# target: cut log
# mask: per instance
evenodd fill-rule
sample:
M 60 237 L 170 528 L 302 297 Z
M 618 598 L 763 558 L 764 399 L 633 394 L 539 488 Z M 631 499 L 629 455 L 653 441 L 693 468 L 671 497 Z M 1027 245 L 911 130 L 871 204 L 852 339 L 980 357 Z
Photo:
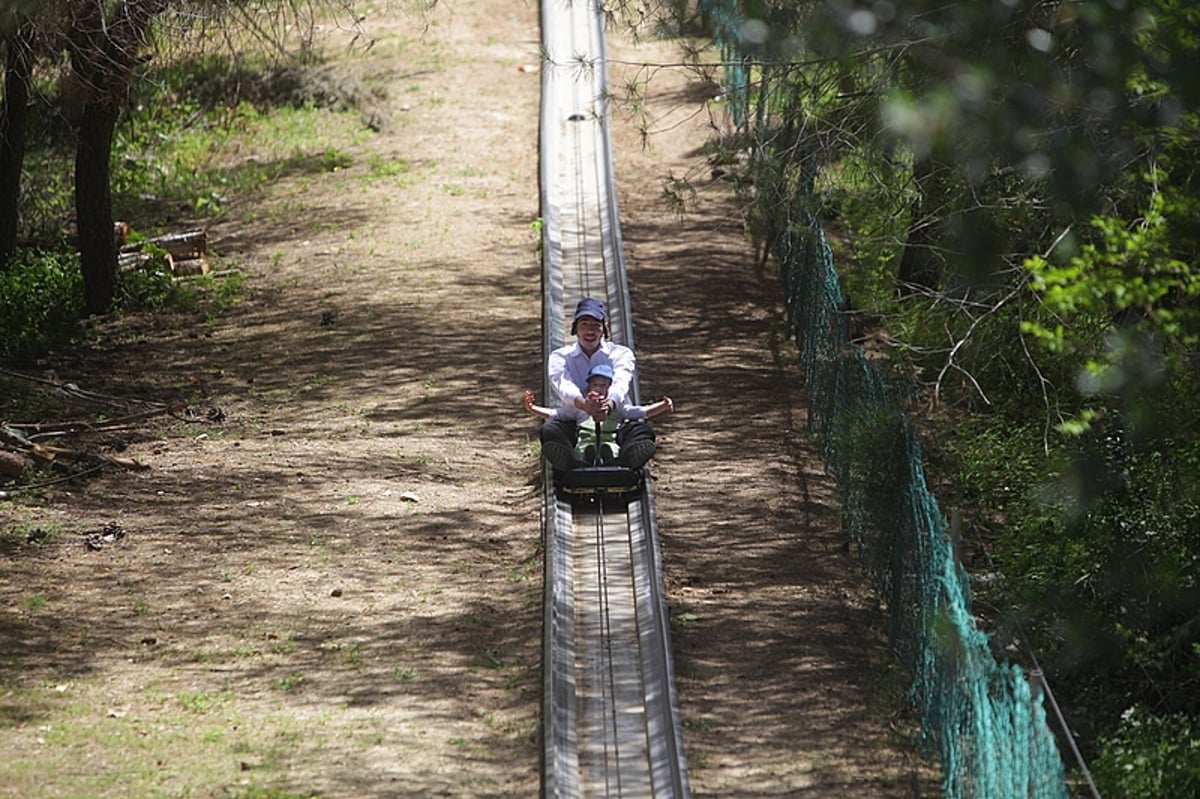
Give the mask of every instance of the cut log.
M 118 266 L 121 271 L 130 271 L 141 268 L 153 258 L 149 253 L 138 251 L 122 252 L 118 254 Z
M 173 274 L 189 275 L 196 274 L 206 274 L 211 270 L 207 258 L 207 233 L 203 228 L 182 233 L 163 235 L 124 245 L 121 249 L 122 265 L 126 263 L 125 258 L 134 254 L 149 257 L 144 251 L 149 245 L 165 252 L 168 267 Z M 132 258 L 128 262 L 135 268 L 144 264 L 145 260 L 138 261 Z
M 210 274 L 210 265 L 205 255 L 201 254 L 199 257 L 191 259 L 179 259 L 168 256 L 171 270 L 175 275 L 185 275 Z
M 27 466 L 28 462 L 24 457 L 17 453 L 0 450 L 0 480 L 15 480 L 20 478 L 23 474 Z
M 202 228 L 182 233 L 167 234 L 124 245 L 121 249 L 122 252 L 129 252 L 140 251 L 150 244 L 170 254 L 174 259 L 186 260 L 198 258 L 207 253 L 207 233 Z

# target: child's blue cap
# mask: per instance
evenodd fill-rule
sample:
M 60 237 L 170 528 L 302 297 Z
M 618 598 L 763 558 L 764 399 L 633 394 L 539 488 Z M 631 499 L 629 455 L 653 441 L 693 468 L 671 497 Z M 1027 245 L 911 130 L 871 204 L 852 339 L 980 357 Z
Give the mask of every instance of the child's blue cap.
M 593 377 L 605 377 L 611 381 L 614 377 L 614 371 L 611 365 L 607 363 L 598 363 L 592 366 L 587 375 L 588 381 Z

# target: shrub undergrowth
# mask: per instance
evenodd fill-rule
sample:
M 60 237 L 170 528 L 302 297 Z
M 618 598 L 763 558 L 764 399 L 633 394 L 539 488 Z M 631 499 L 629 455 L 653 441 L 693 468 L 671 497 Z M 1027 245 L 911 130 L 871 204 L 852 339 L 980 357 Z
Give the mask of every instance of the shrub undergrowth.
M 82 277 L 74 257 L 56 253 L 25 252 L 0 272 L 0 359 L 17 362 L 24 362 L 35 358 L 52 348 L 69 344 L 80 331 L 84 306 Z

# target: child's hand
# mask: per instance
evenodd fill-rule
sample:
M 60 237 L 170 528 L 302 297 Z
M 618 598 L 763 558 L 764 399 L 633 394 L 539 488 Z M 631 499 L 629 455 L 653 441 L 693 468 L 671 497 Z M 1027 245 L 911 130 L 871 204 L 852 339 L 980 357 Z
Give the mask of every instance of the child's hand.
M 527 389 L 524 393 L 524 403 L 526 410 L 532 413 L 535 399 L 533 392 Z
M 607 399 L 599 393 L 591 390 L 582 401 L 582 406 L 578 400 L 575 406 L 583 409 L 591 418 L 602 420 L 607 416 Z
M 662 401 L 665 405 L 665 409 L 667 413 L 673 413 L 674 409 L 673 400 L 667 395 L 662 395 Z

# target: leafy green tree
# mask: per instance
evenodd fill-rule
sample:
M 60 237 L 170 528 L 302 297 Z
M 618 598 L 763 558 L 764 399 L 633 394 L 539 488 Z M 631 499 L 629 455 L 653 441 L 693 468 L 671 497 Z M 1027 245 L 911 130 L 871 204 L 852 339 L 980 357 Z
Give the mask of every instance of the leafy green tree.
M 1111 215 L 1092 219 L 1094 233 L 1076 255 L 1055 263 L 1035 254 L 1025 263 L 1032 276 L 1032 290 L 1039 296 L 1044 315 L 1026 321 L 1022 327 L 1051 352 L 1079 356 L 1085 371 L 1079 382 L 1087 395 L 1117 392 L 1131 379 L 1120 338 L 1133 333 L 1151 337 L 1161 349 L 1160 356 L 1168 361 L 1161 367 L 1179 369 L 1200 342 L 1200 274 L 1184 253 L 1176 251 L 1172 237 L 1170 209 L 1194 204 L 1187 198 L 1172 198 L 1176 191 L 1153 193 L 1149 207 L 1135 226 Z M 1145 374 L 1142 382 L 1157 380 L 1154 374 Z
M 1137 747 L 1166 752 L 1169 724 L 1145 723 L 1137 735 L 1115 736 L 1120 712 L 1139 702 L 1151 715 L 1194 714 L 1200 636 L 1200 536 L 1197 488 L 1200 483 L 1200 292 L 1196 258 L 1200 250 L 1200 9 L 1178 0 L 1042 2 L 991 0 L 976 2 L 736 2 L 737 19 L 708 3 L 724 44 L 737 130 L 730 143 L 753 154 L 746 169 L 752 228 L 786 248 L 799 211 L 818 211 L 845 233 L 843 278 L 853 300 L 845 309 L 859 336 L 885 341 L 898 366 L 932 398 L 964 500 L 974 503 L 1010 595 L 982 597 L 1001 604 L 1017 598 L 1022 629 L 1034 640 L 1054 683 L 1058 677 L 1094 754 L 1101 740 L 1121 741 L 1123 762 L 1134 762 Z M 1020 439 L 1021 470 L 998 460 L 999 445 Z

